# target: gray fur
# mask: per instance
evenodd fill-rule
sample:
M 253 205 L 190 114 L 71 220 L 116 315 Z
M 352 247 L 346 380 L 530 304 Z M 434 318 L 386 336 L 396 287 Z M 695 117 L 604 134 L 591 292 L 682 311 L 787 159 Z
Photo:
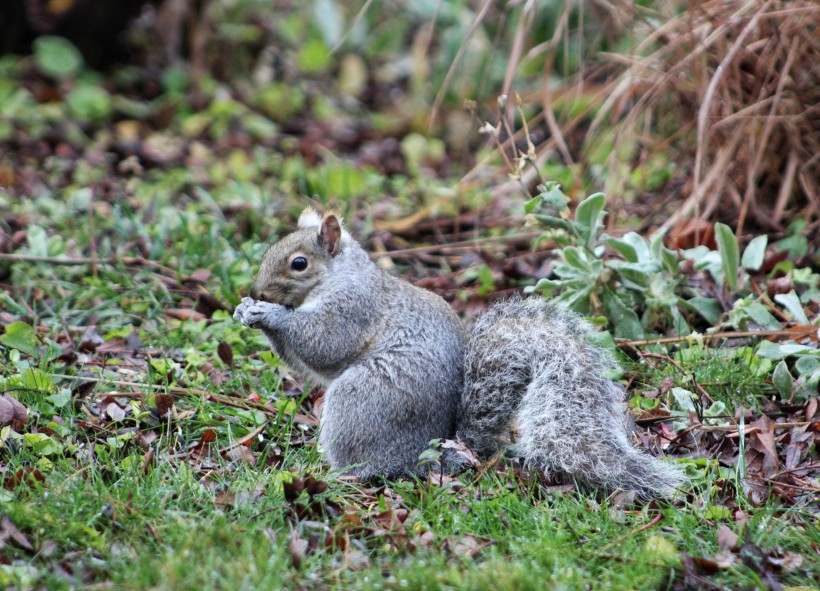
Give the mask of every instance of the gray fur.
M 616 362 L 607 351 L 589 341 L 591 326 L 580 317 L 559 304 L 538 298 L 512 300 L 496 305 L 478 319 L 465 359 L 465 387 L 459 416 L 458 437 L 485 456 L 499 448 L 501 438 L 515 423 L 521 436 L 514 449 L 528 463 L 540 467 L 547 473 L 569 475 L 597 487 L 635 491 L 644 498 L 670 494 L 683 480 L 682 473 L 675 467 L 638 450 L 628 441 L 623 414 L 623 388 L 605 377 L 607 372 L 616 367 Z
M 604 376 L 615 362 L 605 351 L 587 342 L 591 327 L 576 315 L 555 304 L 536 298 L 499 304 L 480 318 L 467 347 L 461 322 L 442 298 L 391 276 L 377 267 L 344 229 L 338 234 L 338 220 L 329 213 L 322 220 L 309 209 L 300 219 L 300 229 L 268 249 L 251 294 L 263 301 L 245 297 L 233 316 L 245 325 L 261 329 L 278 355 L 295 370 L 309 375 L 326 386 L 319 442 L 331 466 L 367 479 L 379 476 L 393 477 L 419 472 L 418 457 L 432 439 L 445 439 L 457 436 L 484 456 L 498 449 L 503 435 L 516 423 L 521 435 L 515 448 L 527 462 L 552 473 L 569 474 L 598 487 L 634 490 L 645 497 L 667 494 L 682 480 L 677 469 L 635 449 L 628 441 L 623 421 L 621 388 Z M 306 270 L 294 270 L 290 264 L 297 255 L 310 259 Z
M 290 260 L 288 251 L 296 249 L 311 257 L 311 268 L 321 269 L 315 284 L 292 309 L 278 304 L 245 298 L 233 316 L 247 325 L 263 330 L 272 347 L 287 364 L 326 385 L 319 443 L 332 467 L 345 469 L 365 480 L 380 475 L 391 477 L 417 472 L 418 457 L 432 439 L 453 437 L 458 403 L 462 388 L 462 363 L 466 339 L 459 318 L 439 296 L 395 278 L 378 268 L 355 241 L 343 242 L 341 250 L 334 258 L 311 246 L 316 229 L 299 229 L 272 247 L 266 255 L 255 288 L 260 293 L 275 293 L 284 262 Z

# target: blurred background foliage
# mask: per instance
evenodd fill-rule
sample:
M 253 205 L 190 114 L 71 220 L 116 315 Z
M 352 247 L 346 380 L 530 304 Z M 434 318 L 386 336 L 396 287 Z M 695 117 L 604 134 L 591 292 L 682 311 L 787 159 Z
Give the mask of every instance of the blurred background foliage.
M 0 163 L 0 184 L 23 196 L 38 192 L 24 179 L 25 156 L 68 155 L 95 147 L 108 165 L 123 173 L 185 165 L 176 189 L 220 187 L 228 180 L 277 195 L 291 194 L 348 200 L 379 194 L 429 203 L 427 179 L 458 179 L 457 193 L 477 187 L 497 197 L 536 193 L 542 179 L 559 181 L 574 203 L 596 189 L 608 192 L 611 214 L 607 223 L 644 231 L 664 226 L 677 246 L 691 247 L 708 240 L 698 222 L 726 221 L 742 239 L 763 231 L 783 238 L 795 216 L 807 221 L 806 234 L 817 229 L 820 169 L 818 8 L 811 2 L 733 0 L 584 1 L 474 0 L 367 1 L 337 0 L 129 0 L 110 4 L 83 0 L 7 0 L 0 9 L 0 139 L 7 149 Z M 409 190 L 395 175 L 417 178 Z M 274 150 L 254 153 L 255 145 Z

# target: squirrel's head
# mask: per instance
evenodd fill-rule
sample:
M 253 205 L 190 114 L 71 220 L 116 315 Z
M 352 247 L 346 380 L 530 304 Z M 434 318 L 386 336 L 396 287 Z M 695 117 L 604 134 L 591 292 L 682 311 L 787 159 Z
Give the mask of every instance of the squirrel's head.
M 297 230 L 283 238 L 268 249 L 262 261 L 259 272 L 250 293 L 253 299 L 279 304 L 292 308 L 298 307 L 306 300 L 313 289 L 322 282 L 332 262 L 353 239 L 343 228 L 341 219 L 331 212 L 327 212 L 322 218 L 311 208 L 306 208 L 300 217 Z

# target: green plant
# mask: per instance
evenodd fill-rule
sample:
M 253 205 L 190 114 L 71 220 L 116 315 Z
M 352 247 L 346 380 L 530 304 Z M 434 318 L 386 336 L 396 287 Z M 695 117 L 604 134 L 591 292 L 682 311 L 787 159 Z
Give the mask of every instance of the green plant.
M 774 304 L 756 295 L 752 288 L 752 272 L 758 271 L 763 264 L 768 239 L 762 235 L 751 241 L 741 255 L 736 237 L 727 225 L 715 224 L 717 251 L 704 246 L 676 252 L 663 245 L 663 233 L 658 233 L 650 241 L 632 231 L 618 238 L 602 234 L 606 199 L 602 193 L 591 195 L 578 204 L 574 216 L 568 216 L 568 198 L 556 182 L 546 182 L 539 187 L 539 194 L 526 204 L 526 209 L 546 230 L 544 237 L 552 239 L 559 245 L 553 278 L 543 278 L 530 290 L 558 297 L 574 309 L 588 316 L 605 315 L 616 337 L 638 339 L 659 334 L 687 335 L 703 324 L 693 313 L 711 325 L 718 325 L 725 315 L 725 325 L 745 329 L 751 324 L 769 328 L 779 328 L 780 324 L 769 310 Z M 803 324 L 809 323 L 798 296 L 793 292 L 774 297 L 795 320 Z M 809 272 L 804 281 L 809 297 L 816 290 L 820 277 Z M 683 260 L 693 269 L 684 273 Z M 727 310 L 722 302 L 733 301 Z

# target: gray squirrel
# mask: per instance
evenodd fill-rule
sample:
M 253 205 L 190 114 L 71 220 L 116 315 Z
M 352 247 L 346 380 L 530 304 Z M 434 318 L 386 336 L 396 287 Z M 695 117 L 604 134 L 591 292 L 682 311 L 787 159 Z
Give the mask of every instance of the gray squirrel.
M 261 329 L 275 352 L 291 368 L 326 386 L 318 442 L 330 465 L 366 480 L 378 477 L 392 478 L 422 472 L 418 458 L 433 439 L 458 439 L 484 457 L 498 451 L 513 424 L 519 428 L 519 438 L 513 449 L 526 463 L 543 469 L 548 475 L 567 475 L 604 490 L 630 490 L 647 499 L 671 494 L 684 481 L 680 469 L 636 449 L 627 438 L 622 407 L 624 390 L 604 375 L 617 364 L 607 351 L 590 343 L 591 325 L 563 306 L 540 298 L 520 298 L 498 304 L 480 317 L 469 339 L 454 310 L 441 297 L 393 276 L 376 266 L 333 213 L 319 214 L 308 207 L 299 218 L 298 229 L 268 248 L 250 293 L 235 310 L 234 318 L 246 326 Z

